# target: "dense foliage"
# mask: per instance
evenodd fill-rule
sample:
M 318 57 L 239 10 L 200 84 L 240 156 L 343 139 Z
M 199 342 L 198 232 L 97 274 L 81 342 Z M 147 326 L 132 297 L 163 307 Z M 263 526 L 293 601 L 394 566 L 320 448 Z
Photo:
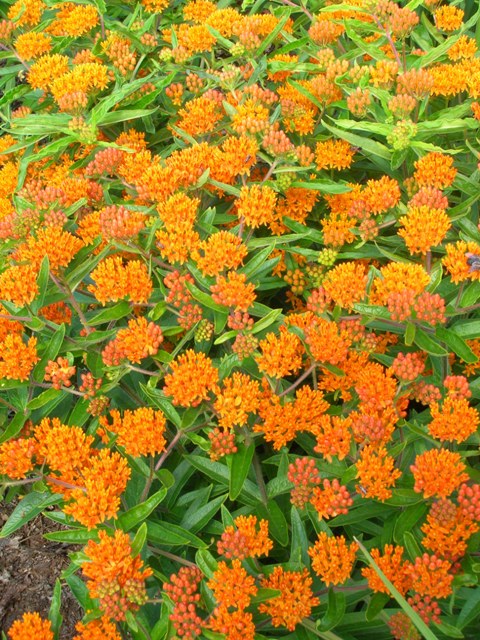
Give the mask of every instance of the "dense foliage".
M 145 0 L 6 0 L 0 4 L 0 469 L 3 500 L 18 503 L 0 534 L 7 537 L 41 513 L 64 527 L 44 537 L 75 546 L 53 594 L 50 612 L 30 612 L 3 632 L 10 640 L 54 640 L 61 633 L 61 592 L 70 589 L 86 612 L 74 640 L 195 638 L 241 640 L 274 638 L 342 640 L 475 638 L 480 622 L 479 562 L 480 478 L 479 466 L 480 234 L 478 226 L 480 93 L 479 2 L 361 0 L 191 1 Z

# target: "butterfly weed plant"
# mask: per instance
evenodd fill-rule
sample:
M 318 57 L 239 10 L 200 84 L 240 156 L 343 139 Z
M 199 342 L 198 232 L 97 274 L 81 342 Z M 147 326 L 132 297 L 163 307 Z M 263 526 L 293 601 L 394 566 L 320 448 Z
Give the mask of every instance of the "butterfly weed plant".
M 5 539 L 41 513 L 61 526 L 44 537 L 72 546 L 69 564 L 56 582 L 50 611 L 29 611 L 2 634 L 10 640 L 58 640 L 62 634 L 61 595 L 70 589 L 85 613 L 72 640 L 225 640 L 354 640 L 476 638 L 480 622 L 479 573 L 480 232 L 478 225 L 480 126 L 480 9 L 476 1 L 304 0 L 245 1 L 91 0 L 6 0 L 0 4 L 0 496 L 15 507 L 0 533 Z

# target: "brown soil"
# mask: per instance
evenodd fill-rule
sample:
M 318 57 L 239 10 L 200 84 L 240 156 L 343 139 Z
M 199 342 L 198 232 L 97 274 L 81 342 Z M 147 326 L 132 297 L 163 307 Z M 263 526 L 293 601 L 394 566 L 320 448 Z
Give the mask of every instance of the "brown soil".
M 72 546 L 46 540 L 42 537 L 44 533 L 61 530 L 62 526 L 40 515 L 13 534 L 10 538 L 0 539 L 0 630 L 7 632 L 14 621 L 29 611 L 36 611 L 45 619 L 48 615 L 56 579 L 69 564 L 68 553 L 76 549 Z M 63 617 L 63 623 L 58 640 L 71 640 L 75 634 L 75 626 L 84 613 L 66 585 L 62 589 L 61 613 Z M 0 529 L 16 505 L 7 505 L 0 501 Z

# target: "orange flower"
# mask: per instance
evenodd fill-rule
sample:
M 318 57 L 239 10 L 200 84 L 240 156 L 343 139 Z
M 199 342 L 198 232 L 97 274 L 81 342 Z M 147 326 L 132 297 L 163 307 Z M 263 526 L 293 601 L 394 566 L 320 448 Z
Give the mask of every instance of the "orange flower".
M 284 626 L 291 632 L 305 618 L 310 616 L 313 607 L 319 605 L 319 599 L 314 596 L 311 588 L 312 580 L 306 567 L 303 572 L 285 571 L 282 567 L 277 566 L 270 575 L 262 580 L 261 584 L 262 588 L 280 590 L 281 594 L 260 604 L 259 613 L 265 613 L 272 618 L 272 623 L 274 627 Z
M 53 475 L 63 481 L 74 485 L 82 482 L 80 474 L 83 468 L 87 466 L 93 453 L 92 445 L 94 438 L 90 435 L 86 435 L 81 427 L 64 425 L 58 418 L 44 418 L 34 431 L 34 435 L 37 442 L 36 456 L 39 463 L 47 465 L 53 473 L 58 471 L 58 476 L 54 473 Z M 70 496 L 69 489 L 52 483 L 51 487 L 53 491 L 59 492 L 66 496 Z
M 308 552 L 312 559 L 312 567 L 315 572 L 327 586 L 331 584 L 342 584 L 348 580 L 351 574 L 356 557 L 356 552 L 359 546 L 354 542 L 348 546 L 344 536 L 329 536 L 323 531 L 318 534 L 318 538 L 313 547 L 309 548 Z
M 477 431 L 480 421 L 479 412 L 474 407 L 470 406 L 467 399 L 463 398 L 454 398 L 447 396 L 441 407 L 436 402 L 431 405 L 432 420 L 428 426 L 428 430 L 433 437 L 443 441 L 455 441 L 459 443 L 464 441 L 471 435 Z
M 14 48 L 23 60 L 27 61 L 49 52 L 52 48 L 51 39 L 50 37 L 41 32 L 30 32 L 19 35 L 14 42 Z
M 477 50 L 477 44 L 474 38 L 463 35 L 448 49 L 447 54 L 450 60 L 456 61 L 464 58 L 469 59 L 473 58 Z
M 357 221 L 346 212 L 339 212 L 341 213 L 332 212 L 329 217 L 321 220 L 323 232 L 324 245 L 335 247 L 340 247 L 346 244 L 354 242 L 356 237 L 351 230 L 355 227 Z
M 54 634 L 49 620 L 43 620 L 37 612 L 29 612 L 23 614 L 21 620 L 17 620 L 13 623 L 8 632 L 8 637 L 12 640 L 54 640 Z
M 315 151 L 315 161 L 317 166 L 317 170 L 330 169 L 335 169 L 340 170 L 349 168 L 351 166 L 355 152 L 349 143 L 345 140 L 335 140 L 331 139 L 324 142 L 318 142 Z
M 164 391 L 165 395 L 173 397 L 173 404 L 185 407 L 193 407 L 197 406 L 204 400 L 208 400 L 211 391 L 217 392 L 218 371 L 213 365 L 211 359 L 201 352 L 197 353 L 191 349 L 188 349 L 175 360 L 169 364 L 173 372 L 165 376 L 165 384 Z
M 109 536 L 105 530 L 98 530 L 99 542 L 90 539 L 84 551 L 89 561 L 82 564 L 82 572 L 88 580 L 87 587 L 91 597 L 99 599 L 101 608 L 107 617 L 120 621 L 125 620 L 126 611 L 137 611 L 142 604 L 147 600 L 145 581 L 154 572 L 149 568 L 143 568 L 143 561 L 139 555 L 132 557 L 132 550 L 129 536 L 121 531 L 116 529 L 114 536 Z
M 271 188 L 265 185 L 261 186 L 255 184 L 250 186 L 245 186 L 241 188 L 240 195 L 236 202 L 237 214 L 240 220 L 244 220 L 246 225 L 254 229 L 262 225 L 272 223 L 276 218 L 275 209 L 277 202 L 277 195 Z
M 298 372 L 302 365 L 302 356 L 304 352 L 303 346 L 298 336 L 289 332 L 286 327 L 280 326 L 280 334 L 268 333 L 264 339 L 260 341 L 259 346 L 262 354 L 256 357 L 256 361 L 260 371 L 274 378 L 282 378 Z
M 9 161 L 5 163 L 3 167 L 0 168 L 0 198 L 11 198 L 15 192 L 17 187 L 18 177 L 18 173 L 19 169 L 17 164 Z
M 247 312 L 254 302 L 256 298 L 254 283 L 247 283 L 247 275 L 233 271 L 229 271 L 226 277 L 218 275 L 216 279 L 216 284 L 210 287 L 212 294 L 212 300 L 218 304 L 231 308 L 236 311 L 240 311 Z
M 14 303 L 16 306 L 21 307 L 32 302 L 39 292 L 37 282 L 37 271 L 30 265 L 21 265 L 17 266 L 9 266 L 0 276 L 0 298 Z
M 314 451 L 321 453 L 328 462 L 332 462 L 332 457 L 335 456 L 341 461 L 348 455 L 352 438 L 351 425 L 351 421 L 350 417 L 345 418 L 338 416 L 323 415 L 318 420 L 313 431 L 317 441 Z
M 450 451 L 446 449 L 432 449 L 416 456 L 415 462 L 410 468 L 413 474 L 415 482 L 414 489 L 417 493 L 423 493 L 424 498 L 435 496 L 446 498 L 464 482 L 468 480 L 468 476 L 465 472 L 465 466 L 459 453 Z
M 230 612 L 226 606 L 219 606 L 214 611 L 209 624 L 209 628 L 220 633 L 225 635 L 225 640 L 254 640 L 255 636 L 255 623 L 254 625 L 252 614 L 243 610 L 235 610 Z
M 184 107 L 178 113 L 180 119 L 177 124 L 178 127 L 192 136 L 201 136 L 209 132 L 213 131 L 217 123 L 222 119 L 223 115 L 217 102 L 207 96 L 203 95 L 186 102 Z
M 90 621 L 85 624 L 78 622 L 75 628 L 78 634 L 73 637 L 73 640 L 122 640 L 122 639 L 117 630 L 116 625 L 109 620 L 107 616 L 103 616 L 102 618 Z
M 160 13 L 169 5 L 169 0 L 141 0 L 141 3 L 147 12 L 152 13 Z
M 220 605 L 226 608 L 234 607 L 242 611 L 246 609 L 250 604 L 252 596 L 256 595 L 258 590 L 255 584 L 255 579 L 247 574 L 246 570 L 242 567 L 239 559 L 234 559 L 230 568 L 224 561 L 219 562 L 216 570 L 207 585 L 211 589 L 216 600 Z
M 13 333 L 6 336 L 2 343 L 0 343 L 0 379 L 4 378 L 23 381 L 27 380 L 34 366 L 39 360 L 36 349 L 37 340 L 34 336 L 29 338 L 26 345 L 21 336 Z
M 94 294 L 97 300 L 104 305 L 109 301 L 117 301 L 128 296 L 132 302 L 138 303 L 147 302 L 151 294 L 153 288 L 153 284 L 148 274 L 147 267 L 141 262 L 137 260 L 130 261 L 125 264 L 120 256 L 109 257 L 99 263 L 90 275 L 95 284 L 88 287 L 88 290 Z
M 55 274 L 59 271 L 60 267 L 66 267 L 80 250 L 85 245 L 82 240 L 56 226 L 52 226 L 38 229 L 36 238 L 31 235 L 24 244 L 19 245 L 14 255 L 17 261 L 28 261 L 34 269 L 38 271 L 45 255 L 48 256 L 51 271 Z
M 425 554 L 415 559 L 415 563 L 408 566 L 407 571 L 412 580 L 411 588 L 421 595 L 427 595 L 433 598 L 447 598 L 452 592 L 452 583 L 454 576 L 450 571 L 452 567 L 450 562 L 441 559 L 434 555 Z
M 263 555 L 267 555 L 274 545 L 268 536 L 268 521 L 263 519 L 258 523 L 259 527 L 257 530 L 257 516 L 239 516 L 234 521 L 236 529 L 232 526 L 227 526 L 217 544 L 218 553 L 229 559 L 234 558 L 242 560 L 248 557 L 257 557 Z
M 258 382 L 247 375 L 236 371 L 231 377 L 226 378 L 223 382 L 222 388 L 218 394 L 214 406 L 219 415 L 219 425 L 227 429 L 230 429 L 237 425 L 242 426 L 246 424 L 250 413 L 256 413 L 259 405 L 260 394 L 260 390 Z
M 421 529 L 425 536 L 422 541 L 422 545 L 437 555 L 452 562 L 456 561 L 466 553 L 468 539 L 479 530 L 478 526 L 471 518 L 464 514 L 461 507 L 457 507 L 448 499 L 439 500 L 433 504 L 427 517 L 427 521 L 422 525 Z
M 131 319 L 128 324 L 128 328 L 120 329 L 117 333 L 116 338 L 106 346 L 102 353 L 103 362 L 108 366 L 117 366 L 123 359 L 127 359 L 133 363 L 139 363 L 144 359 L 157 353 L 160 345 L 163 341 L 163 335 L 160 327 L 152 322 L 148 322 L 145 317 Z
M 156 232 L 157 245 L 160 250 L 161 256 L 171 264 L 177 263 L 183 264 L 189 259 L 190 255 L 197 251 L 200 241 L 200 235 L 193 229 L 189 223 L 183 222 L 179 222 L 174 230 L 167 230 L 163 229 Z
M 357 470 L 357 477 L 360 481 L 357 487 L 363 498 L 375 498 L 383 502 L 384 500 L 389 499 L 392 495 L 391 487 L 395 485 L 396 480 L 401 476 L 401 471 L 394 468 L 394 459 L 388 455 L 386 448 L 383 446 L 377 448 L 372 445 L 366 445 L 361 451 L 359 459 L 356 464 Z
M 354 304 L 362 300 L 366 295 L 367 282 L 368 278 L 366 274 L 364 264 L 353 261 L 344 263 L 338 265 L 328 272 L 322 284 L 325 291 L 339 307 L 348 309 L 352 309 Z
M 433 209 L 427 206 L 422 206 L 418 207 L 413 207 L 409 209 L 406 216 L 402 216 L 399 221 L 403 228 L 398 231 L 398 235 L 404 238 L 406 244 L 411 254 L 420 253 L 424 255 L 433 247 L 439 245 L 444 238 L 451 225 L 450 219 L 443 210 Z
M 203 275 L 216 276 L 225 269 L 235 269 L 241 265 L 249 250 L 239 237 L 227 231 L 221 231 L 211 235 L 204 241 L 199 244 L 197 249 L 193 252 L 192 257 Z
M 72 2 L 64 2 L 60 4 L 58 13 L 48 29 L 51 34 L 58 36 L 66 36 L 77 37 L 86 33 L 95 27 L 99 22 L 98 10 L 93 5 L 77 5 Z
M 341 514 L 348 514 L 348 508 L 354 504 L 346 485 L 341 485 L 337 478 L 333 478 L 333 482 L 327 479 L 323 479 L 322 483 L 323 487 L 315 487 L 310 501 L 318 513 L 319 520 L 323 518 L 328 519 Z
M 184 223 L 191 227 L 195 223 L 200 202 L 199 198 L 191 198 L 183 193 L 179 192 L 168 198 L 165 202 L 161 202 L 157 208 L 159 216 L 168 231 L 174 231 L 179 223 Z
M 89 529 L 93 529 L 99 524 L 110 518 L 116 518 L 120 505 L 120 495 L 124 492 L 131 473 L 125 458 L 116 452 L 112 453 L 109 449 L 102 449 L 97 456 L 91 458 L 88 466 L 84 467 L 81 474 L 83 488 L 73 489 L 70 494 L 71 502 L 63 508 L 64 511 Z
M 16 26 L 26 26 L 24 25 L 36 26 L 40 21 L 43 13 L 47 7 L 43 1 L 44 0 L 18 0 L 10 6 L 8 13 L 8 19 L 16 23 Z
M 235 114 L 232 120 L 233 129 L 240 134 L 244 135 L 249 134 L 254 134 L 263 132 L 269 128 L 269 109 L 263 105 L 254 98 L 247 98 L 244 103 L 238 106 Z
M 411 263 L 391 262 L 380 269 L 381 277 L 375 278 L 373 282 L 370 297 L 370 303 L 380 305 L 386 305 L 390 294 L 395 293 L 401 293 L 407 289 L 412 291 L 416 294 L 422 293 L 430 282 L 430 278 L 428 274 L 421 265 Z
M 431 152 L 426 155 L 414 163 L 415 169 L 414 178 L 419 186 L 431 186 L 443 189 L 451 185 L 453 182 L 457 173 L 457 169 L 453 167 L 453 157 L 447 155 L 439 152 Z
M 375 180 L 368 180 L 366 185 L 361 194 L 361 198 L 365 199 L 370 211 L 375 214 L 384 213 L 397 205 L 400 201 L 401 195 L 399 185 L 397 181 L 387 176 L 383 176 L 379 179 Z
M 434 17 L 435 23 L 438 29 L 449 32 L 454 31 L 460 28 L 463 22 L 464 11 L 452 5 L 443 5 L 434 12 Z
M 472 267 L 474 256 L 480 255 L 480 245 L 474 242 L 466 242 L 461 240 L 454 243 L 445 244 L 446 256 L 442 259 L 442 263 L 450 274 L 452 282 L 457 284 L 468 279 L 472 280 L 476 280 L 480 279 L 480 272 Z
M 136 457 L 148 455 L 152 456 L 165 450 L 166 441 L 164 436 L 166 424 L 166 419 L 162 411 L 155 411 L 151 408 L 141 407 L 133 411 L 125 410 L 122 417 L 118 410 L 110 410 L 110 416 L 114 422 L 109 423 L 107 417 L 101 416 L 98 421 L 105 429 L 117 435 L 116 443 L 125 449 L 126 454 Z
M 330 364 L 336 366 L 341 366 L 342 362 L 346 359 L 351 340 L 346 331 L 340 330 L 335 322 L 319 318 L 305 329 L 305 340 L 310 350 L 312 356 L 317 362 Z
M 21 479 L 26 477 L 26 474 L 34 468 L 33 458 L 36 452 L 36 442 L 31 438 L 18 438 L 9 440 L 0 444 L 0 475 L 5 475 L 13 479 Z
M 375 562 L 400 593 L 404 596 L 411 587 L 411 578 L 408 572 L 410 566 L 409 562 L 403 560 L 404 547 L 400 546 L 395 546 L 388 544 L 384 546 L 383 556 L 379 549 L 373 548 L 370 553 Z M 369 587 L 375 592 L 389 594 L 389 590 L 372 567 L 366 567 L 362 569 L 362 576 L 367 578 Z

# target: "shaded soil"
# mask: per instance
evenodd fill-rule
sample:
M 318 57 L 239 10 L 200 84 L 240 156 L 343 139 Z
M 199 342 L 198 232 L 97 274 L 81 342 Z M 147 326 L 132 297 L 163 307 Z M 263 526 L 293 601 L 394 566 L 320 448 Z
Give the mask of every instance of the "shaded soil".
M 0 630 L 7 632 L 14 621 L 28 611 L 36 611 L 45 619 L 49 611 L 55 580 L 69 564 L 68 553 L 77 550 L 72 546 L 46 540 L 42 537 L 44 533 L 61 530 L 62 526 L 40 515 L 17 531 L 9 538 L 0 540 Z M 59 636 L 60 640 L 70 640 L 75 634 L 75 624 L 82 618 L 83 612 L 67 586 L 62 588 L 62 598 L 61 613 L 64 619 L 61 631 Z M 7 505 L 0 501 L 0 528 L 4 524 L 15 505 Z

